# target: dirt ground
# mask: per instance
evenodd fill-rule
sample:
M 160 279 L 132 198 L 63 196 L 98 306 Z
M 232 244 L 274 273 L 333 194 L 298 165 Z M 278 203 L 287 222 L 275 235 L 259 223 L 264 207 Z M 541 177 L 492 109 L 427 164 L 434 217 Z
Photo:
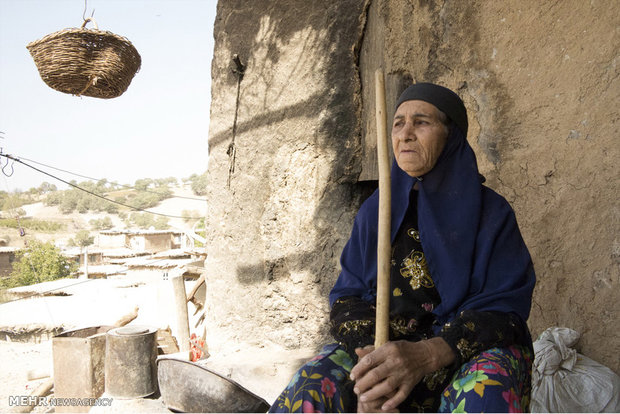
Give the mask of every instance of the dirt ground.
M 136 276 L 130 280 L 125 278 L 80 281 L 75 279 L 54 281 L 17 289 L 24 294 L 54 291 L 58 296 L 38 296 L 0 304 L 0 359 L 3 368 L 0 377 L 0 412 L 15 412 L 17 408 L 9 405 L 11 396 L 27 396 L 53 374 L 52 331 L 61 328 L 68 329 L 92 326 L 111 325 L 138 306 L 138 317 L 130 324 L 154 326 L 162 328 L 169 327 L 176 333 L 176 326 L 173 302 L 168 281 L 154 280 L 152 275 L 142 277 Z M 287 351 L 274 346 L 259 348 L 240 343 L 231 345 L 225 354 L 213 355 L 203 362 L 206 366 L 223 375 L 234 380 L 270 403 L 274 400 L 294 373 L 295 369 L 314 354 L 314 350 L 307 349 Z M 95 407 L 92 412 L 168 412 L 162 397 L 129 400 L 114 399 L 110 407 Z M 193 315 L 194 309 L 190 303 L 189 311 L 191 332 L 202 333 L 202 325 L 195 326 L 201 313 Z M 45 378 L 29 380 L 27 375 L 36 373 Z M 49 412 L 49 407 L 37 407 L 34 412 Z M 186 289 L 191 289 L 193 282 L 186 282 Z
M 10 412 L 15 407 L 10 407 L 9 402 L 9 396 L 19 396 L 28 395 L 42 383 L 47 379 L 45 378 L 29 381 L 27 376 L 29 372 L 33 373 L 38 372 L 49 374 L 52 372 L 52 352 L 51 341 L 44 341 L 40 343 L 32 343 L 10 342 L 3 340 L 0 343 L 0 359 L 2 362 L 2 373 L 0 376 L 0 412 Z

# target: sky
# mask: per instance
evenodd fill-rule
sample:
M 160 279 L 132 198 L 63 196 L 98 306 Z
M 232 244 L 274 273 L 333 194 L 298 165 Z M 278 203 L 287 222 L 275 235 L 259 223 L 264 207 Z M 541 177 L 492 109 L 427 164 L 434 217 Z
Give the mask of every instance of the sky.
M 0 145 L 3 154 L 10 154 L 29 164 L 67 181 L 75 180 L 81 182 L 86 179 L 60 171 L 65 170 L 75 174 L 131 185 L 139 178 L 188 177 L 193 174 L 202 174 L 207 170 L 211 71 L 216 0 L 87 0 L 86 17 L 93 15 L 100 30 L 109 31 L 129 39 L 141 56 L 141 68 L 126 91 L 120 97 L 109 99 L 75 96 L 53 90 L 43 82 L 25 45 L 56 31 L 82 26 L 85 0 L 0 0 Z M 3 177 L 0 181 L 0 191 L 28 190 L 46 181 L 62 189 L 68 188 L 63 183 L 18 163 L 11 167 L 2 156 Z

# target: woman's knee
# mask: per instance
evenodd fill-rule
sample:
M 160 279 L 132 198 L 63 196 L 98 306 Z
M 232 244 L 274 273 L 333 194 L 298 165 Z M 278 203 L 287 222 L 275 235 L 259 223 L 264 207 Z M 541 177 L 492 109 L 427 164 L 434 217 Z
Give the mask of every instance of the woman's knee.
M 450 411 L 462 409 L 468 411 L 493 411 L 497 412 L 506 411 L 524 411 L 528 410 L 531 385 L 531 372 L 532 354 L 527 348 L 516 346 L 506 348 L 495 348 L 482 352 L 460 367 L 453 379 L 442 395 L 441 411 Z

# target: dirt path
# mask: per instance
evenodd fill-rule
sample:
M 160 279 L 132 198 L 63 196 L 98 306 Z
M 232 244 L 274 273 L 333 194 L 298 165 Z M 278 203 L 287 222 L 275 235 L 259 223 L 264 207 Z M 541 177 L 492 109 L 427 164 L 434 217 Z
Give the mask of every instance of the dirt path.
M 51 374 L 53 370 L 52 363 L 52 346 L 50 340 L 35 344 L 31 343 L 9 342 L 4 340 L 0 340 L 0 361 L 2 361 L 2 372 L 0 375 L 0 412 L 8 412 L 16 408 L 9 405 L 11 396 L 27 396 L 42 383 L 48 378 L 29 380 L 27 377 L 29 372 L 43 372 Z M 37 410 L 34 412 L 41 412 L 46 410 Z

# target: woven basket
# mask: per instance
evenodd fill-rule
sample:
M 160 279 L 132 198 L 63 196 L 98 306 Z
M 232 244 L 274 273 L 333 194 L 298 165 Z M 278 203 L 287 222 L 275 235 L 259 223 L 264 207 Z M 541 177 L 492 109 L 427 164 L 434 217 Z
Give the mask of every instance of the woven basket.
M 87 18 L 80 28 L 65 29 L 48 35 L 27 45 L 43 81 L 50 87 L 58 91 L 79 96 L 83 95 L 105 99 L 117 97 L 125 92 L 141 64 L 141 58 L 134 46 L 125 38 L 106 31 L 99 31 L 95 19 Z M 95 29 L 86 29 L 85 25 L 90 21 L 94 23 Z

